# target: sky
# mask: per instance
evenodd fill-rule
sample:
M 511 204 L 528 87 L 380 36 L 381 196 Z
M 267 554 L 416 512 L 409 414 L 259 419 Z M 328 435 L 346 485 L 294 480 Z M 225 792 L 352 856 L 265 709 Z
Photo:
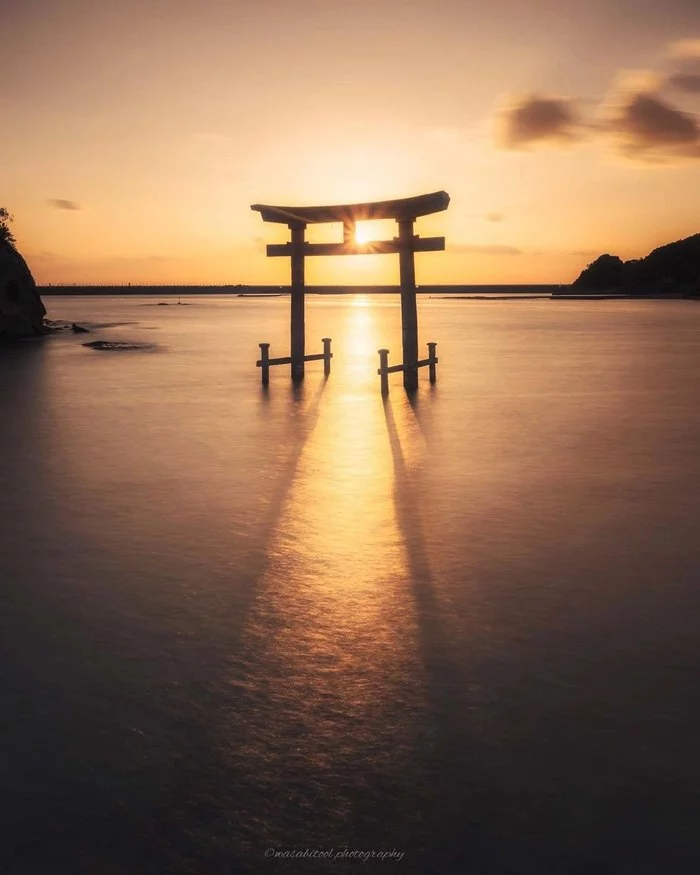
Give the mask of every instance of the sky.
M 2 0 L 3 74 L 0 80 L 0 201 L 15 217 L 12 231 L 38 283 L 106 283 L 287 284 L 289 259 L 265 257 L 265 244 L 289 239 L 286 227 L 263 223 L 251 203 L 300 205 L 380 200 L 446 189 L 452 199 L 448 211 L 418 220 L 416 233 L 446 236 L 447 250 L 416 255 L 418 283 L 567 283 L 604 251 L 633 259 L 666 242 L 700 232 L 700 4 L 695 0 L 418 0 L 6 0 Z M 308 259 L 307 283 L 365 284 L 398 282 L 398 259 L 389 255 Z M 342 240 L 342 228 L 318 225 L 307 235 L 311 241 Z M 382 240 L 397 233 L 392 223 L 371 224 L 364 235 Z

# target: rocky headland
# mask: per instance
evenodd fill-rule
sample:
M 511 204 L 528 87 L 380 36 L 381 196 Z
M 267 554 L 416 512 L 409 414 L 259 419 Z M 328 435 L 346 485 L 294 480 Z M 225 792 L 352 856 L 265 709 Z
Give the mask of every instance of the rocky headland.
M 623 261 L 616 255 L 604 254 L 586 267 L 564 294 L 602 294 L 625 295 L 637 297 L 700 297 L 700 233 L 657 248 L 643 258 Z
M 43 321 L 46 311 L 29 268 L 24 259 L 11 241 L 0 236 L 0 340 L 28 337 L 47 333 Z

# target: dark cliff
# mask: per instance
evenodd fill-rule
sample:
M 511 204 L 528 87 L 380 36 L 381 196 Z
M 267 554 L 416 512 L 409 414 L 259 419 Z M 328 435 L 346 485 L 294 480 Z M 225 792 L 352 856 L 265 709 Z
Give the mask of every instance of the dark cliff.
M 30 269 L 14 245 L 8 239 L 0 239 L 0 339 L 24 337 L 44 333 L 43 319 L 46 311 L 37 290 Z
M 585 268 L 571 286 L 571 291 L 578 293 L 604 293 L 608 292 L 635 295 L 679 295 L 700 296 L 700 233 L 690 237 L 659 247 L 643 258 L 624 262 L 616 256 L 606 254 L 601 256 Z

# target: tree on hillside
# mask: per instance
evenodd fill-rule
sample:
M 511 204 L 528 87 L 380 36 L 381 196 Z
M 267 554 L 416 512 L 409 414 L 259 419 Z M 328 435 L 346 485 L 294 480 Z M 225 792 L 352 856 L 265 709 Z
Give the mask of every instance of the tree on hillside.
M 14 247 L 16 240 L 8 224 L 13 221 L 13 217 L 6 208 L 0 206 L 0 241 L 5 241 Z

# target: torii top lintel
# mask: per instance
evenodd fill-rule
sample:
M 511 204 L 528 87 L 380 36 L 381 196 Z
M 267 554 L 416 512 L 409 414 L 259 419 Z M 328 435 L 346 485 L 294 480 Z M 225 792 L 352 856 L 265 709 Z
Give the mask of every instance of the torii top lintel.
M 251 205 L 252 210 L 260 212 L 263 221 L 285 224 L 289 226 L 303 226 L 308 224 L 340 222 L 346 225 L 361 221 L 392 219 L 399 221 L 410 221 L 422 216 L 446 210 L 451 199 L 445 190 L 432 193 L 406 198 L 374 202 L 325 206 L 292 207 L 257 204 Z

